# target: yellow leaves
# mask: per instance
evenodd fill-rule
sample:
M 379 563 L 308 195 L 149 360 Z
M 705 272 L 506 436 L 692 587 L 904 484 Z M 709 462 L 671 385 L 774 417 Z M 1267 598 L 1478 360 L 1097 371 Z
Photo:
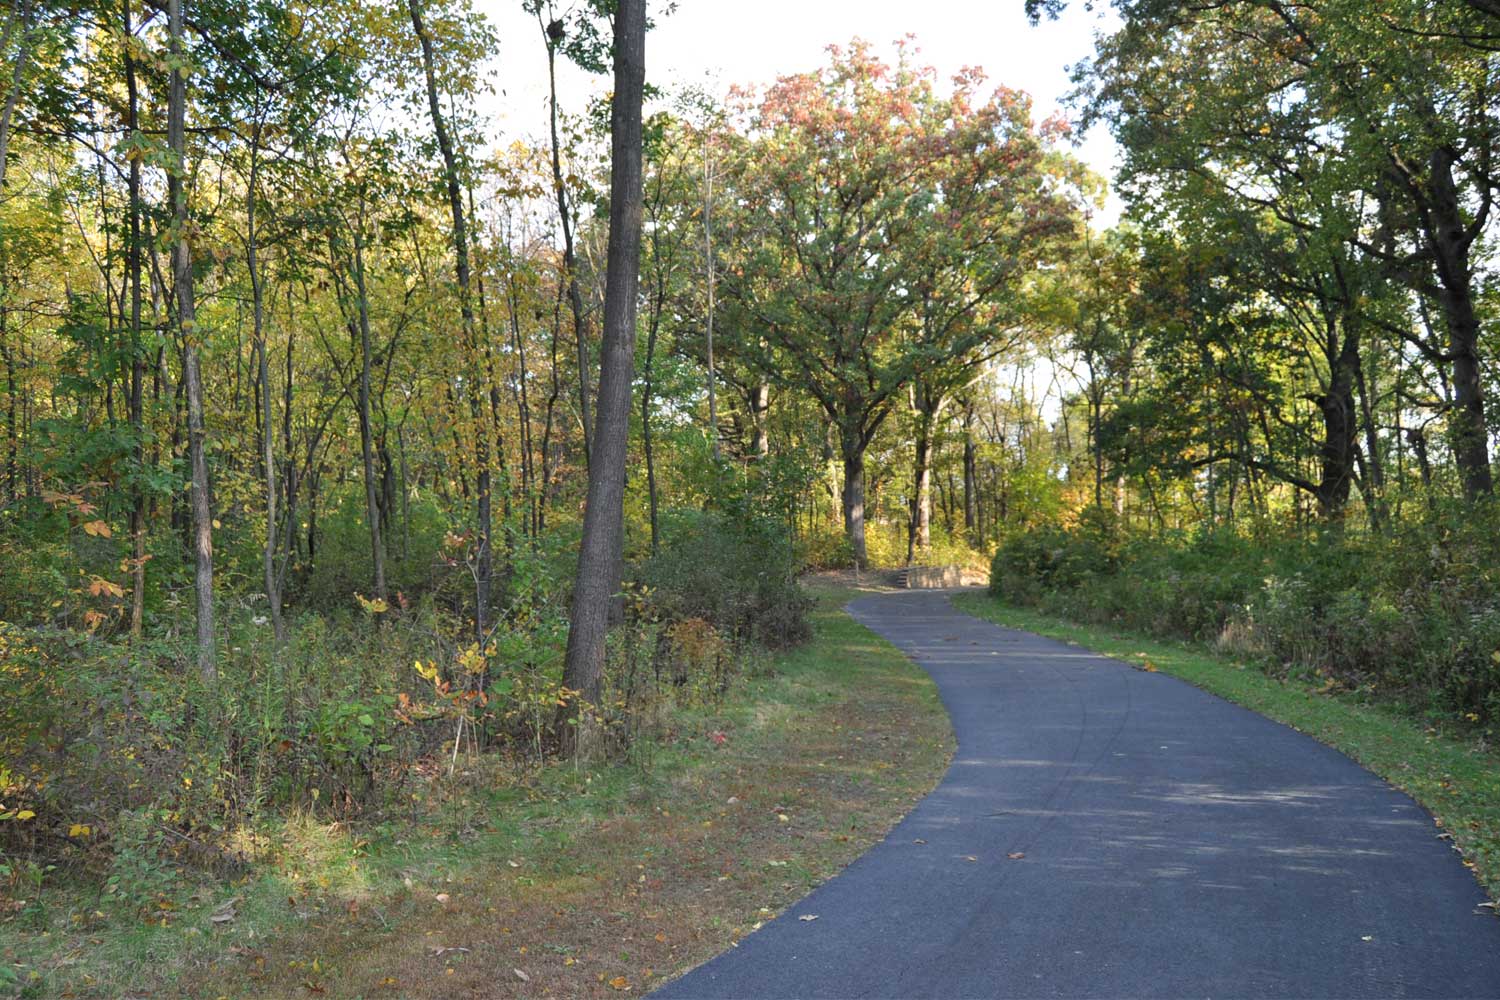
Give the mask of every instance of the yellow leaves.
M 424 665 L 421 660 L 414 661 L 414 668 L 419 675 L 426 680 L 433 683 L 437 683 L 439 678 L 439 672 L 437 664 L 434 661 Z
M 630 990 L 631 986 L 627 978 L 623 976 L 616 976 L 608 981 L 608 985 L 613 989 L 620 991 Z
M 96 537 L 108 538 L 112 537 L 112 530 L 108 524 L 102 520 L 92 520 L 94 521 L 85 522 L 82 526 L 83 531 L 89 536 Z
M 89 594 L 96 597 L 107 596 L 115 598 L 120 598 L 124 596 L 124 588 L 99 576 L 91 576 L 88 588 Z
M 92 833 L 91 825 L 75 823 L 70 826 L 67 836 L 76 839 L 89 837 Z
M 458 657 L 458 664 L 463 672 L 471 676 L 477 676 L 483 674 L 487 668 L 487 660 L 484 654 L 479 648 L 477 644 L 472 644 L 460 653 Z
M 354 595 L 360 605 L 367 613 L 374 614 L 383 614 L 389 610 L 389 604 L 385 599 L 381 598 L 367 599 L 361 594 L 357 593 Z

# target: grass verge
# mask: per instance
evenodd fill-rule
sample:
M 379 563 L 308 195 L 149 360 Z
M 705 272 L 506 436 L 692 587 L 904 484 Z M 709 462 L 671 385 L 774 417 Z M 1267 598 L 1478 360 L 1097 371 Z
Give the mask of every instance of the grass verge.
M 1339 692 L 1294 678 L 1279 679 L 1248 665 L 1221 657 L 1198 645 L 1155 640 L 1100 626 L 1086 625 L 1003 604 L 988 595 L 974 593 L 955 596 L 955 607 L 994 623 L 1070 642 L 1135 664 L 1146 658 L 1155 668 L 1296 729 L 1344 753 L 1411 796 L 1429 810 L 1494 901 L 1500 901 L 1500 754 L 1483 740 L 1457 739 L 1357 693 Z
M 815 639 L 736 687 L 721 707 L 673 712 L 669 740 L 639 748 L 630 762 L 589 768 L 563 762 L 525 772 L 497 757 L 479 758 L 453 779 L 433 777 L 401 820 L 353 827 L 289 818 L 277 835 L 277 861 L 240 884 L 216 887 L 185 909 L 147 921 L 95 908 L 98 900 L 58 889 L 40 916 L 0 923 L 0 954 L 9 973 L 0 990 L 34 997 L 155 996 L 313 997 L 608 996 L 645 991 L 718 953 L 836 873 L 877 840 L 941 779 L 954 746 L 948 720 L 927 675 L 840 610 L 856 589 L 816 587 Z

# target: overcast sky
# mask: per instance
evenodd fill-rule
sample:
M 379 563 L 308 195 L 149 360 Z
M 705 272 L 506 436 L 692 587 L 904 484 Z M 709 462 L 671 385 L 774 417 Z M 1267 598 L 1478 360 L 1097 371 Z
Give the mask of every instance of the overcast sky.
M 964 66 L 983 66 L 991 81 L 1031 93 L 1038 120 L 1059 109 L 1070 86 L 1068 67 L 1091 54 L 1095 32 L 1113 25 L 1112 15 L 1085 12 L 1077 2 L 1061 21 L 1030 27 L 1020 0 L 682 0 L 675 13 L 661 18 L 647 39 L 648 78 L 660 87 L 682 82 L 705 84 L 721 94 L 732 84 L 764 84 L 781 75 L 814 69 L 824 61 L 826 45 L 861 37 L 890 52 L 890 43 L 908 34 L 914 35 L 923 61 L 935 67 L 943 79 Z M 543 135 L 546 121 L 545 56 L 537 23 L 522 12 L 521 0 L 475 0 L 500 33 L 496 89 L 490 115 L 502 139 Z M 561 99 L 569 109 L 582 109 L 591 94 L 607 88 L 608 80 L 589 77 L 569 67 L 560 79 Z M 1097 171 L 1109 177 L 1116 157 L 1113 140 L 1098 128 L 1076 152 Z

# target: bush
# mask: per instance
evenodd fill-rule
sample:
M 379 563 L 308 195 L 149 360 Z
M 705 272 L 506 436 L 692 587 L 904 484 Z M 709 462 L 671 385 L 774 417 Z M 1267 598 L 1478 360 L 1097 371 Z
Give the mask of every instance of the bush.
M 666 540 L 659 554 L 638 567 L 637 578 L 649 590 L 651 607 L 668 624 L 701 619 L 732 639 L 779 649 L 805 641 L 811 634 L 807 615 L 812 603 L 796 582 L 794 556 L 784 539 L 759 520 L 733 517 L 721 512 L 673 511 L 664 518 Z
M 1239 654 L 1257 657 L 1269 671 L 1313 673 L 1340 687 L 1390 693 L 1418 708 L 1461 716 L 1472 723 L 1500 718 L 1500 598 L 1491 569 L 1500 559 L 1500 519 L 1494 510 L 1474 510 L 1403 525 L 1382 536 L 1332 528 L 1251 538 L 1224 529 L 1195 535 L 1124 536 L 1107 514 L 1081 517 L 1076 527 L 1042 526 L 1012 536 L 997 550 L 992 563 L 991 592 L 1003 599 L 1091 622 L 1112 624 L 1158 636 L 1219 643 Z

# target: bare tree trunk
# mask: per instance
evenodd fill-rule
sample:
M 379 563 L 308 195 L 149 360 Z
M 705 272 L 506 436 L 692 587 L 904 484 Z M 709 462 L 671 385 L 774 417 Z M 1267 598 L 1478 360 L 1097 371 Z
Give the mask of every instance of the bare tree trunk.
M 1383 530 L 1386 521 L 1385 476 L 1384 460 L 1380 452 L 1376 421 L 1377 387 L 1373 385 L 1373 374 L 1367 379 L 1362 359 L 1360 365 L 1355 374 L 1360 406 L 1361 422 L 1364 434 L 1366 473 L 1363 487 L 1372 528 L 1378 532 Z
M 482 646 L 487 632 L 492 574 L 492 494 L 490 439 L 484 426 L 479 383 L 486 374 L 480 362 L 482 347 L 479 343 L 471 295 L 469 247 L 457 160 L 441 109 L 437 85 L 432 40 L 423 23 L 418 0 L 407 0 L 411 21 L 420 43 L 430 113 L 443 164 L 452 222 L 452 237 L 456 259 L 456 273 L 464 338 L 472 361 L 468 389 L 470 410 L 474 425 L 477 474 L 477 522 L 475 642 Z M 482 688 L 483 676 L 475 676 L 473 683 Z
M 765 459 L 769 454 L 769 439 L 767 423 L 770 404 L 770 384 L 763 381 L 753 386 L 750 392 L 750 414 L 752 422 L 752 433 L 751 454 L 758 459 Z
M 641 399 L 642 439 L 646 469 L 651 551 L 653 556 L 659 554 L 659 506 L 651 415 L 654 386 L 654 359 L 665 295 L 662 287 L 665 281 L 658 266 L 656 270 L 656 289 L 652 298 L 645 358 Z
M 909 531 L 907 560 L 910 565 L 918 553 L 927 553 L 931 549 L 932 471 L 931 467 L 934 435 L 937 421 L 946 403 L 943 394 L 924 385 L 917 385 L 913 395 L 918 412 L 918 418 L 914 446 L 914 466 L 912 508 L 912 519 Z
M 1326 391 L 1313 398 L 1322 415 L 1323 435 L 1319 455 L 1320 471 L 1315 493 L 1321 518 L 1331 521 L 1340 520 L 1344 515 L 1353 482 L 1356 462 L 1358 425 L 1354 389 L 1360 363 L 1358 340 L 1349 320 L 1344 319 L 1342 345 L 1334 350 L 1339 332 L 1337 323 L 1330 319 L 1327 334 L 1329 341 L 1330 380 Z
M 187 196 L 185 184 L 187 168 L 185 137 L 186 81 L 182 0 L 169 0 L 169 28 L 173 61 L 170 79 L 168 141 L 173 163 L 168 175 L 175 229 L 173 269 L 177 300 L 177 324 L 182 343 L 185 391 L 188 417 L 194 550 L 198 666 L 204 681 L 213 682 L 217 677 L 213 597 L 213 575 L 212 518 L 206 457 L 203 392 L 198 349 L 199 333 L 196 327 Z
M 868 568 L 868 558 L 865 515 L 865 495 L 866 481 L 864 455 L 865 445 L 862 435 L 855 431 L 844 430 L 839 434 L 844 468 L 844 475 L 841 501 L 844 528 L 857 569 L 864 570 Z
M 983 543 L 983 532 L 978 523 L 977 498 L 977 451 L 973 433 L 974 413 L 972 402 L 966 402 L 964 414 L 963 491 L 964 517 L 964 529 L 971 545 Z
M 1459 196 L 1453 178 L 1452 154 L 1445 148 L 1433 154 L 1431 164 L 1432 211 L 1431 239 L 1441 291 L 1440 299 L 1449 335 L 1448 353 L 1452 358 L 1453 407 L 1449 425 L 1452 447 L 1466 496 L 1471 500 L 1491 492 L 1492 483 L 1479 348 L 1480 326 L 1474 303 L 1471 252 L 1473 237 L 1468 233 L 1461 214 Z
M 258 119 L 253 126 L 250 153 L 250 165 L 246 195 L 246 262 L 252 289 L 252 323 L 259 387 L 258 405 L 266 510 L 263 555 L 263 575 L 270 617 L 276 642 L 283 645 L 287 637 L 282 616 L 280 579 L 277 573 L 276 560 L 279 547 L 277 513 L 278 488 L 275 461 L 275 437 L 268 355 L 264 322 L 264 286 L 258 256 L 258 234 L 256 218 L 261 124 Z
M 614 92 L 612 103 L 611 203 L 601 373 L 596 426 L 563 682 L 587 702 L 597 702 L 601 691 L 609 608 L 620 579 L 623 537 L 623 506 L 631 384 L 633 373 L 643 200 L 642 177 L 642 105 L 644 74 L 645 0 L 619 0 L 614 20 Z M 575 738 L 563 727 L 565 744 Z
M 356 319 L 360 353 L 360 368 L 357 403 L 367 518 L 371 548 L 374 596 L 381 601 L 386 599 L 385 551 L 374 454 L 374 436 L 371 394 L 372 348 L 364 258 L 363 230 L 366 205 L 361 191 L 358 212 L 351 226 L 353 247 L 353 267 L 356 296 Z
M 6 302 L 9 292 L 9 284 L 2 261 L 0 261 L 0 359 L 4 362 L 6 379 L 7 409 L 6 501 L 15 501 L 20 495 L 20 484 L 18 476 L 20 441 L 20 426 L 18 420 L 18 400 L 15 355 L 8 343 L 8 308 Z
M 12 76 L 3 107 L 0 111 L 0 193 L 3 193 L 8 162 L 8 148 L 12 118 L 22 87 L 26 64 L 29 57 L 31 41 L 31 0 L 20 0 L 7 21 L 3 39 L 0 43 L 0 53 L 8 48 L 13 33 L 17 30 L 21 32 L 16 57 L 12 69 Z M 128 23 L 128 5 L 126 18 Z
M 128 398 L 128 409 L 133 441 L 132 449 L 137 481 L 133 489 L 130 529 L 132 544 L 132 592 L 130 622 L 131 637 L 139 639 L 143 628 L 145 593 L 146 531 L 146 497 L 143 483 L 145 459 L 143 393 L 144 362 L 142 338 L 141 177 L 140 157 L 131 157 L 128 178 L 128 221 L 127 276 L 130 286 L 131 371 Z M 139 131 L 139 97 L 135 61 L 126 46 L 124 60 L 127 97 L 127 129 L 133 138 Z M 133 34 L 128 0 L 123 6 L 123 30 L 127 37 Z
M 573 320 L 579 379 L 579 396 L 585 464 L 591 464 L 591 444 L 592 438 L 590 366 L 583 301 L 577 278 L 576 255 L 570 210 L 561 166 L 555 65 L 557 48 L 563 38 L 563 26 L 561 21 L 546 23 L 540 5 L 537 11 L 538 24 L 542 27 L 548 63 L 551 165 L 554 185 L 554 192 L 564 239 L 564 265 L 568 298 Z
M 519 312 L 520 301 L 515 282 L 515 274 L 513 270 L 508 274 L 507 293 L 513 349 L 517 357 L 517 373 L 515 393 L 520 439 L 522 490 L 526 505 L 526 528 L 528 536 L 534 538 L 539 534 L 538 501 L 533 453 L 533 436 L 528 390 L 529 373 L 524 337 L 521 329 Z
M 715 286 L 715 267 L 711 219 L 713 192 L 713 178 L 711 154 L 708 137 L 705 132 L 704 149 L 704 174 L 705 186 L 703 216 L 705 251 L 707 297 L 705 319 L 705 329 L 709 423 L 713 457 L 716 462 L 721 458 L 716 397 L 716 376 L 714 350 Z

